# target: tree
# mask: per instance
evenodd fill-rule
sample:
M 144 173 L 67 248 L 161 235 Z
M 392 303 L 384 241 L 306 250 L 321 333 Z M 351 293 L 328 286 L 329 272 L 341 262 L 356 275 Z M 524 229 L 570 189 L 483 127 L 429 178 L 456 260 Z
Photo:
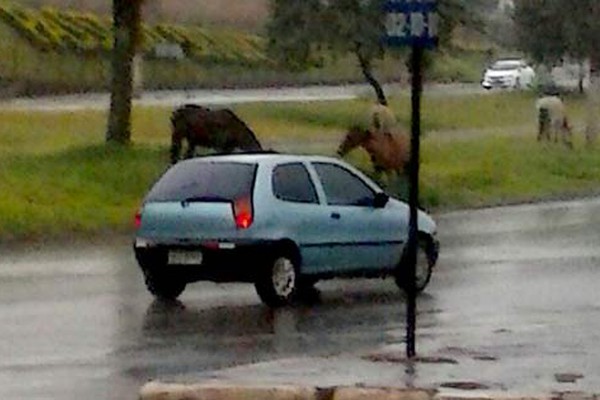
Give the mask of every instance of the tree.
M 113 24 L 114 44 L 112 58 L 111 102 L 106 139 L 107 143 L 128 144 L 131 140 L 131 109 L 133 93 L 134 57 L 141 38 L 141 10 L 144 0 L 113 0 Z
M 378 102 L 385 105 L 387 101 L 384 91 L 374 72 L 375 64 L 384 58 L 387 52 L 402 58 L 407 52 L 388 50 L 381 40 L 385 33 L 385 23 L 383 9 L 384 0 L 270 0 L 271 17 L 267 27 L 270 55 L 284 65 L 296 70 L 321 65 L 326 54 L 338 55 L 353 54 L 356 58 L 362 74 L 365 79 L 374 89 Z M 447 45 L 450 40 L 450 34 L 456 25 L 461 24 L 472 27 L 482 28 L 479 12 L 483 9 L 482 5 L 487 4 L 490 0 L 447 0 L 439 2 L 440 23 L 439 30 L 441 45 Z
M 600 35 L 600 3 L 596 0 L 579 0 L 575 2 L 568 0 L 520 0 L 516 5 L 513 18 L 517 29 L 517 43 L 518 47 L 529 54 L 538 62 L 551 66 L 566 57 L 582 62 L 586 59 L 590 61 L 591 68 L 590 75 L 590 89 L 588 93 L 588 116 L 586 130 L 586 140 L 590 143 L 595 141 L 597 134 L 597 111 L 599 103 L 600 83 L 600 44 L 597 39 Z M 580 76 L 579 88 L 583 92 L 583 82 Z

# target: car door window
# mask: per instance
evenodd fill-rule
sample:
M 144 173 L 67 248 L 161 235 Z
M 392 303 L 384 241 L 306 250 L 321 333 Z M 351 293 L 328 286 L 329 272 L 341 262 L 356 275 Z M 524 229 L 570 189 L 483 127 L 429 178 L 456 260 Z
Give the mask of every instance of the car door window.
M 322 184 L 329 205 L 372 206 L 375 195 L 375 192 L 360 178 L 350 171 L 342 167 L 335 164 L 325 163 L 314 163 L 314 167 L 318 174 Z
M 303 164 L 299 163 L 291 163 L 278 166 L 274 168 L 272 177 L 273 191 L 275 196 L 279 199 L 290 202 L 309 203 L 318 203 L 318 198 L 315 189 L 308 172 Z

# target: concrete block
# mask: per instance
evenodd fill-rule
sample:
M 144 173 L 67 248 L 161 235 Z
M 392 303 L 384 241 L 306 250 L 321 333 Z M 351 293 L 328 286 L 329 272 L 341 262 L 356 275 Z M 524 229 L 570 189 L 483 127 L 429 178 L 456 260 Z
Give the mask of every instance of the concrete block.
M 266 387 L 258 386 L 237 386 L 221 384 L 170 384 L 158 382 L 149 382 L 140 389 L 140 400 L 317 400 L 315 388 L 309 387 L 283 386 L 270 386 Z
M 370 400 L 374 399 L 381 400 L 433 400 L 436 392 L 433 390 L 409 389 L 397 388 L 378 388 L 356 387 L 339 387 L 335 389 L 332 400 Z

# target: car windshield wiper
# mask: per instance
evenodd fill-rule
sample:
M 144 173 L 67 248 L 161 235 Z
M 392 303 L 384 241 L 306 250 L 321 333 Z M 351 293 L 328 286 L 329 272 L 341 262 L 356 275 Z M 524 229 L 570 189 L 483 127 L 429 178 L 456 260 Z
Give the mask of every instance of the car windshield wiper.
M 180 202 L 183 204 L 187 204 L 197 202 L 229 202 L 232 200 L 222 197 L 223 196 L 211 195 L 204 195 L 200 196 L 193 196 L 186 198 Z

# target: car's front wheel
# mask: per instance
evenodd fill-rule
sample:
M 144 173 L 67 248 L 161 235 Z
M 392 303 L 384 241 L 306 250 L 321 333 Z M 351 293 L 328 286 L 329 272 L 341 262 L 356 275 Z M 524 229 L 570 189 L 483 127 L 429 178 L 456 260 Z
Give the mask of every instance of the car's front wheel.
M 265 263 L 258 276 L 255 285 L 257 293 L 262 301 L 270 307 L 279 307 L 289 304 L 297 293 L 298 287 L 300 280 L 298 274 L 298 267 L 294 257 L 290 253 L 278 252 Z
M 415 270 L 415 289 L 416 293 L 422 292 L 426 287 L 430 281 L 434 266 L 437 260 L 437 249 L 432 239 L 424 235 L 420 235 L 418 241 Z M 398 271 L 396 272 L 395 279 L 396 283 L 401 289 L 406 290 L 409 288 L 408 265 L 406 250 L 405 248 Z

